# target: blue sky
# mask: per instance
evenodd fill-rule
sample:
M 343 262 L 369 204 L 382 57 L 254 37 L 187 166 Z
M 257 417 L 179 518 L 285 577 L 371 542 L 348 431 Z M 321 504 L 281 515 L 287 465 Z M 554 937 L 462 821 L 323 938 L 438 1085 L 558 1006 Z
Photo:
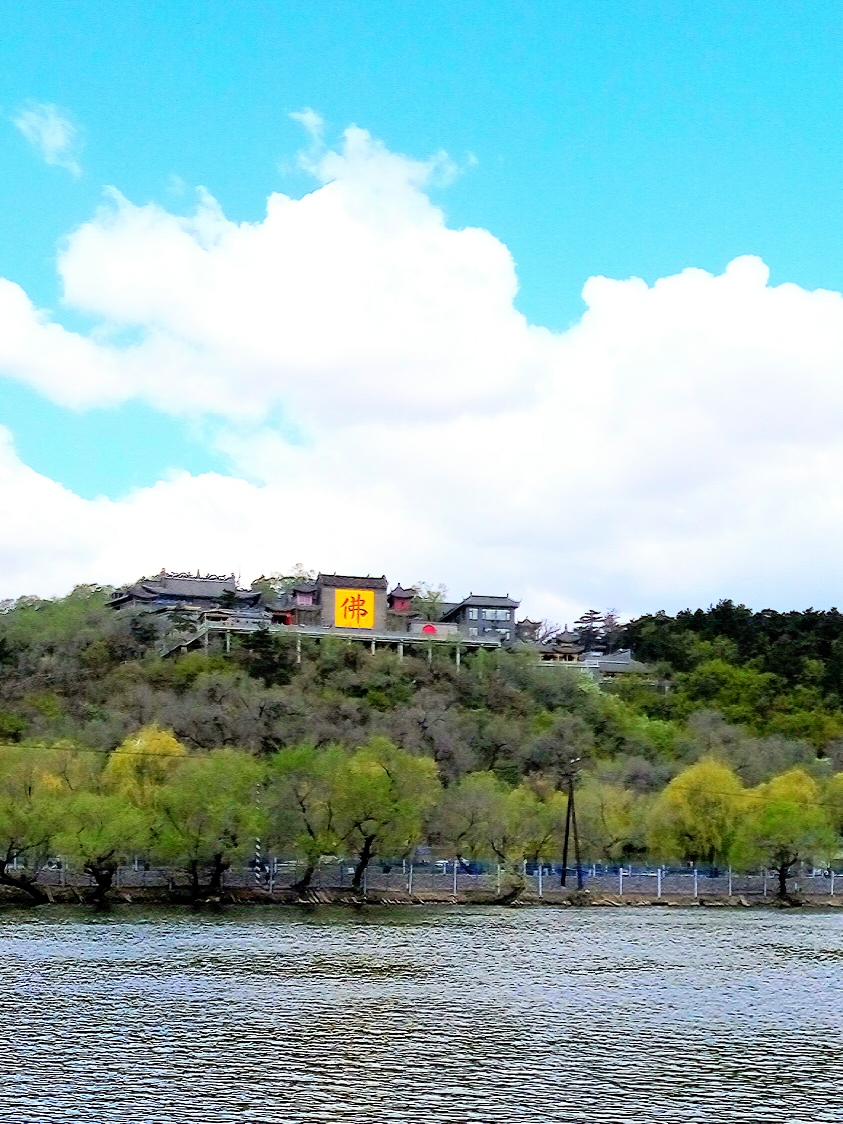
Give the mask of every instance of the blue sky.
M 110 184 L 135 205 L 154 201 L 174 216 L 193 212 L 196 185 L 204 185 L 233 223 L 262 221 L 270 191 L 300 197 L 314 189 L 313 179 L 295 163 L 304 131 L 289 115 L 307 105 L 324 117 L 327 147 L 337 146 L 350 123 L 367 130 L 391 151 L 422 159 L 444 149 L 459 170 L 449 183 L 432 182 L 426 190 L 452 229 L 482 227 L 509 249 L 518 273 L 516 307 L 532 323 L 562 333 L 584 313 L 581 289 L 591 275 L 655 281 L 694 266 L 719 275 L 733 258 L 750 253 L 764 259 L 773 283 L 843 290 L 843 14 L 839 3 L 609 2 L 314 3 L 78 2 L 39 6 L 6 0 L 0 52 L 0 272 L 68 329 L 87 332 L 98 319 L 62 303 L 55 251 L 75 228 L 93 218 Z M 179 469 L 245 475 L 204 424 L 129 395 L 118 407 L 100 403 L 71 409 L 10 378 L 0 380 L 0 415 L 24 464 L 87 499 L 103 494 L 116 500 Z M 12 121 L 32 103 L 58 106 L 77 127 L 79 175 L 44 162 Z

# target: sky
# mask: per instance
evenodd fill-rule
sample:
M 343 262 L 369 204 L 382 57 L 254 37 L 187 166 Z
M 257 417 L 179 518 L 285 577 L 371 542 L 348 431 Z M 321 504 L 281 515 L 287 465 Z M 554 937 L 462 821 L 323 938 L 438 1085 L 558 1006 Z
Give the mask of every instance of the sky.
M 629 615 L 735 599 L 758 609 L 839 605 L 843 502 L 843 16 L 840 3 L 754 2 L 399 2 L 61 2 L 44 7 L 6 0 L 0 69 L 0 598 L 61 595 L 79 581 L 118 584 L 161 569 L 238 573 L 242 581 L 295 566 L 445 584 L 454 599 L 473 591 L 518 596 L 525 613 L 565 623 L 590 606 Z

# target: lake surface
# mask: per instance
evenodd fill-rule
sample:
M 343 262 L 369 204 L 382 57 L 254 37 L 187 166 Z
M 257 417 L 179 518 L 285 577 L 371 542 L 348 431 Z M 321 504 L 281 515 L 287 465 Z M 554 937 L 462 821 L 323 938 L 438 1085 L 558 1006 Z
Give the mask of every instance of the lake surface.
M 843 1122 L 843 915 L 832 913 L 631 909 L 506 909 L 490 907 L 347 910 L 233 909 L 218 916 L 122 908 L 103 918 L 73 908 L 0 912 L 0 1120 L 23 1124 L 165 1124 L 421 1122 L 719 1122 L 785 1124 Z

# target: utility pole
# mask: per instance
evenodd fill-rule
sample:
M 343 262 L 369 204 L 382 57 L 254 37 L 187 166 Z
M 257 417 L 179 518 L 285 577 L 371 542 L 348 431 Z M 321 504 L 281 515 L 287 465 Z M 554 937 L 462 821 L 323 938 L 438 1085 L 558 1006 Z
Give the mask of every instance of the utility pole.
M 572 814 L 572 809 L 571 786 L 569 785 L 563 847 L 563 852 L 561 882 L 562 887 L 566 887 L 570 833 Z
M 570 837 L 573 829 L 575 859 L 577 875 L 577 890 L 583 890 L 583 879 L 579 838 L 576 819 L 574 787 L 574 775 L 573 766 L 582 759 L 578 757 L 569 760 L 567 775 L 567 802 L 563 849 L 563 859 L 560 885 L 566 887 Z
M 575 809 L 574 794 L 573 775 L 569 780 L 569 805 L 571 813 L 571 820 L 573 831 L 575 856 L 577 879 L 577 888 L 579 892 L 583 889 L 583 878 L 580 848 Z

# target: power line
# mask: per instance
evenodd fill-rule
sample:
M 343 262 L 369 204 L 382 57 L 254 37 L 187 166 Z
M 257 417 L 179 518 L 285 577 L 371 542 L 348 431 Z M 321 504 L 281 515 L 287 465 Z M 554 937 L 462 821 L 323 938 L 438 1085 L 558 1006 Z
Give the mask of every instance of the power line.
M 19 743 L 10 743 L 0 742 L 0 749 L 10 748 L 17 750 L 25 749 L 30 750 L 42 750 L 46 752 L 59 752 L 71 754 L 98 754 L 108 756 L 119 754 L 119 756 L 152 757 L 161 760 L 180 760 L 202 756 L 208 756 L 214 750 L 204 750 L 196 752 L 187 751 L 183 754 L 163 754 L 138 751 L 123 750 L 118 747 L 113 750 L 101 749 L 93 747 L 52 746 L 44 745 L 26 745 Z M 214 747 L 218 748 L 232 748 L 230 747 Z
M 0 749 L 8 748 L 18 750 L 42 750 L 46 752 L 57 752 L 81 755 L 90 753 L 111 757 L 118 753 L 120 757 L 149 757 L 161 761 L 182 761 L 210 755 L 215 749 L 187 752 L 183 754 L 163 754 L 117 749 L 111 750 L 88 747 L 84 748 L 65 746 L 28 745 L 0 742 Z M 705 789 L 705 795 L 731 797 L 740 800 L 751 796 L 754 789 L 745 789 L 737 794 L 723 790 Z M 818 807 L 834 806 L 822 799 L 814 802 L 783 797 L 793 804 L 804 807 Z M 633 790 L 620 788 L 617 791 L 628 792 Z M 232 748 L 234 747 L 214 747 L 218 749 Z M 236 752 L 248 753 L 248 751 L 236 750 Z M 765 784 L 770 782 L 760 782 Z

